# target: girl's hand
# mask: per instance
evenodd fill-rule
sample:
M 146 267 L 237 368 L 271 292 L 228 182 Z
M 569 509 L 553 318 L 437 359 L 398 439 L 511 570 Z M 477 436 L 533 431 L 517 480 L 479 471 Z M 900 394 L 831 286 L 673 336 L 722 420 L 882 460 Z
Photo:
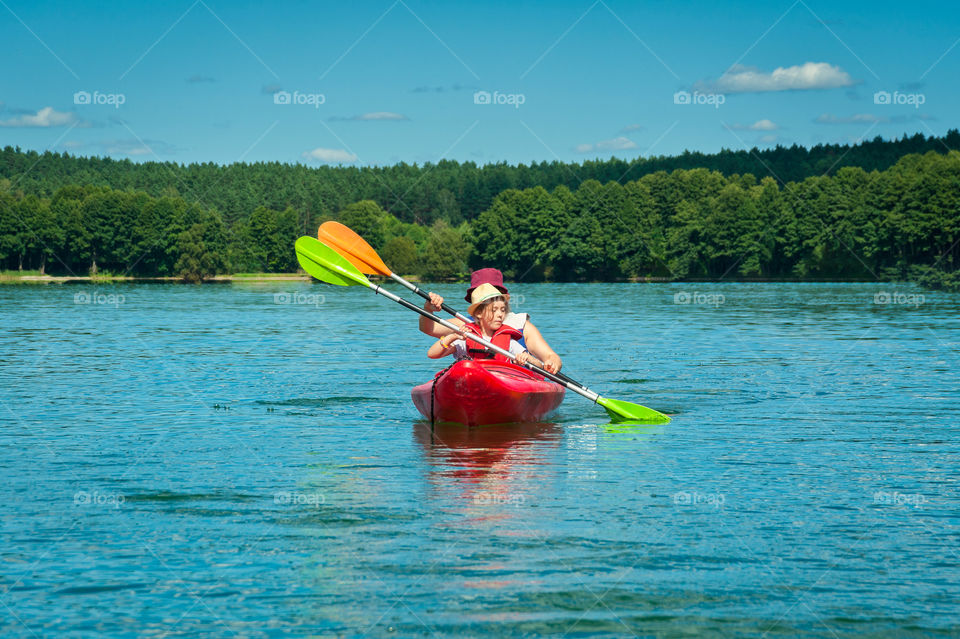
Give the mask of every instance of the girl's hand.
M 461 339 L 465 339 L 465 331 L 461 330 L 455 333 L 450 333 L 440 338 L 439 342 L 441 346 L 446 350 L 452 347 L 455 341 Z
M 559 372 L 562 366 L 562 362 L 559 356 L 555 354 L 552 354 L 544 359 L 544 369 L 551 373 L 555 373 Z
M 442 310 L 442 306 L 444 299 L 440 296 L 434 293 L 429 293 L 429 299 L 425 301 L 424 309 L 433 312 L 438 312 Z
M 524 351 L 516 355 L 515 363 L 522 366 L 524 366 L 529 361 L 530 355 L 528 351 Z

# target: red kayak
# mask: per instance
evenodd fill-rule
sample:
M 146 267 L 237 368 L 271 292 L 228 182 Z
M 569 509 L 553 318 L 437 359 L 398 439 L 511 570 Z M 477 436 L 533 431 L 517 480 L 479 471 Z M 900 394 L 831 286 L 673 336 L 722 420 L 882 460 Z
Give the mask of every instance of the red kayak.
M 538 422 L 561 404 L 566 389 L 525 368 L 514 364 L 492 360 L 462 360 L 440 373 L 430 382 L 414 387 L 411 392 L 413 401 L 420 412 L 428 419 L 440 422 L 454 422 L 471 425 L 531 422 Z

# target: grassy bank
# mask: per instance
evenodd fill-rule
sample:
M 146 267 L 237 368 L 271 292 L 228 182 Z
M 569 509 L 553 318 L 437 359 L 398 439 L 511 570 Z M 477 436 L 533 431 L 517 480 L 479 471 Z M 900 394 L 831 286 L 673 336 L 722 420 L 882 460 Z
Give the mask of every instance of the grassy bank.
M 62 276 L 40 275 L 38 271 L 2 271 L 0 275 L 0 283 L 55 283 L 78 282 L 183 282 L 183 278 L 173 277 L 140 277 L 109 275 L 87 276 Z M 239 281 L 243 282 L 264 281 L 287 281 L 310 280 L 308 275 L 301 273 L 242 273 L 238 274 L 221 275 L 207 279 L 206 282 L 224 282 Z

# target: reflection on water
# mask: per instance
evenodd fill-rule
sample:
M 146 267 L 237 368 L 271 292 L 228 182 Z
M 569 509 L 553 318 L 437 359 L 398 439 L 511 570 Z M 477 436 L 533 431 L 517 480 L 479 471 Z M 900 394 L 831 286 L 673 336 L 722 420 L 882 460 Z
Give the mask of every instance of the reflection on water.
M 532 443 L 539 441 L 557 441 L 561 430 L 555 423 L 509 424 L 468 427 L 456 424 L 432 424 L 422 421 L 414 423 L 413 431 L 416 439 L 426 452 L 429 460 L 437 465 L 463 467 L 453 471 L 453 476 L 466 478 L 481 477 L 495 467 L 499 470 L 505 469 L 499 464 L 507 458 L 514 462 L 531 463 Z
M 527 502 L 548 476 L 543 467 L 547 462 L 548 451 L 560 446 L 561 428 L 552 423 L 494 425 L 471 427 L 455 424 L 431 424 L 421 421 L 414 424 L 413 433 L 429 464 L 428 480 L 437 492 L 446 495 L 455 494 L 465 512 L 484 520 L 505 518 L 516 511 L 516 507 Z

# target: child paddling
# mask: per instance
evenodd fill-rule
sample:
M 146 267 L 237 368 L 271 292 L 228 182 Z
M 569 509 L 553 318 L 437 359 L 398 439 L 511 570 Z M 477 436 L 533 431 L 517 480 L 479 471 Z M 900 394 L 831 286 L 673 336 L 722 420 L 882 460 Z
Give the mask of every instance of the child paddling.
M 547 342 L 525 313 L 510 313 L 509 308 L 509 292 L 503 284 L 503 275 L 499 270 L 492 268 L 485 268 L 472 272 L 471 277 L 471 285 L 465 296 L 466 301 L 473 303 L 473 294 L 480 286 L 487 284 L 500 292 L 504 297 L 508 312 L 502 321 L 503 325 L 511 326 L 521 333 L 520 339 L 528 351 L 543 362 L 543 368 L 552 373 L 559 372 L 562 366 L 561 358 L 553 351 Z M 439 338 L 447 337 L 444 343 L 449 347 L 456 339 L 455 332 L 427 318 L 420 318 L 419 328 L 425 334 Z M 425 309 L 435 313 L 441 311 L 442 297 L 432 293 L 424 305 Z M 462 328 L 465 324 L 456 318 L 448 321 Z M 479 346 L 472 342 L 471 346 Z
M 503 294 L 490 283 L 482 283 L 471 292 L 471 304 L 467 310 L 475 319 L 475 323 L 463 324 L 460 333 L 449 332 L 432 345 L 428 351 L 428 357 L 437 359 L 454 353 L 456 360 L 471 359 L 496 359 L 505 360 L 506 358 L 465 337 L 466 334 L 472 334 L 491 342 L 516 356 L 516 364 L 523 365 L 529 360 L 530 355 L 519 341 L 523 336 L 521 330 L 503 323 L 509 314 L 509 296 Z

